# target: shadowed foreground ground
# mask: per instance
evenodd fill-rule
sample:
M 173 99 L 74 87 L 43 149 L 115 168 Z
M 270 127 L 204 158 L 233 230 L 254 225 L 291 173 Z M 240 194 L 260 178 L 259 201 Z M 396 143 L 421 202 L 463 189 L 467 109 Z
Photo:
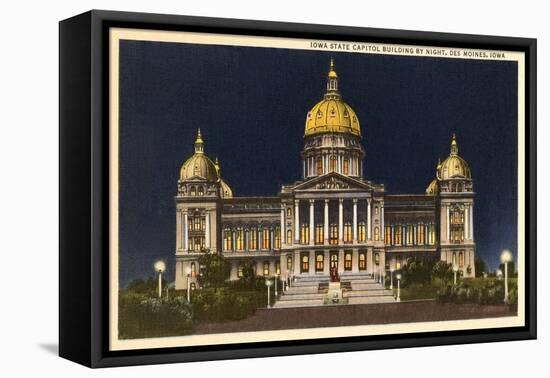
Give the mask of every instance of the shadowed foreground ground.
M 201 323 L 194 327 L 193 334 L 201 334 L 277 330 L 304 328 L 327 327 L 378 324 L 417 322 L 469 319 L 500 317 L 517 315 L 517 309 L 511 306 L 503 305 L 487 305 L 440 303 L 433 301 L 410 302 L 379 304 L 331 306 L 298 308 L 266 309 L 257 310 L 255 314 L 243 320 L 220 323 Z

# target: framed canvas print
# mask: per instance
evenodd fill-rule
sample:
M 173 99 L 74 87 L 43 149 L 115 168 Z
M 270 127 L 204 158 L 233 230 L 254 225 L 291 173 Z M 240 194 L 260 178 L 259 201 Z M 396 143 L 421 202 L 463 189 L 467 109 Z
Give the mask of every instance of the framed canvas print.
M 92 11 L 60 22 L 60 356 L 94 367 L 527 339 L 536 338 L 536 204 L 535 179 L 536 41 L 532 39 L 419 32 L 100 11 Z

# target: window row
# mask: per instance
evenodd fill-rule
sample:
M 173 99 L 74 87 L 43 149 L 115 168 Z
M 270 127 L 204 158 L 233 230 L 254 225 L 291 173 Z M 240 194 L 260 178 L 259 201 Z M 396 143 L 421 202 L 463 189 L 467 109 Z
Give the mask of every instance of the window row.
M 256 250 L 260 249 L 264 250 L 277 249 L 281 249 L 281 236 L 279 226 L 272 229 L 266 227 L 258 229 L 254 228 L 246 229 L 239 227 L 235 229 L 225 228 L 223 232 L 223 249 L 227 251 L 235 251 Z
M 325 252 L 315 252 L 314 270 L 317 274 L 325 271 Z M 308 273 L 310 270 L 310 252 L 303 252 L 300 256 L 300 273 Z M 345 251 L 343 265 L 344 271 L 352 271 L 353 267 L 353 255 L 351 251 Z M 367 252 L 358 252 L 358 271 L 367 271 Z M 335 268 L 339 271 L 339 257 L 338 253 L 330 253 L 329 258 L 329 269 Z
M 397 225 L 385 225 L 385 231 L 384 240 L 387 245 L 435 245 L 436 241 L 436 234 L 435 223 L 426 224 L 420 223 L 415 225 L 411 224 L 405 225 L 395 224 Z

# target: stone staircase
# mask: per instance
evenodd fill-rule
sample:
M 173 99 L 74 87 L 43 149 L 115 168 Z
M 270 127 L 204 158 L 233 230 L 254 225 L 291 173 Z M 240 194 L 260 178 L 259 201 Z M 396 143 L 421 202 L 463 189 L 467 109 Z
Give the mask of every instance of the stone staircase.
M 327 296 L 329 280 L 329 276 L 304 276 L 302 277 L 296 277 L 296 280 L 289 289 L 282 293 L 273 306 L 275 308 L 307 307 L 328 305 L 329 302 Z M 370 275 L 360 274 L 342 274 L 340 278 L 342 293 L 342 300 L 338 304 L 362 304 L 385 303 L 391 303 L 396 301 L 391 291 L 384 288 L 381 284 L 376 282 Z

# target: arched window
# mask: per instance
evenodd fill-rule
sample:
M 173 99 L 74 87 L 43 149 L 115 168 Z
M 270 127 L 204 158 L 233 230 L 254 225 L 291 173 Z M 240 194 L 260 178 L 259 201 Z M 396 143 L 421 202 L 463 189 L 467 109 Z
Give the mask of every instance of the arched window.
M 461 250 L 461 252 L 459 252 L 459 266 L 461 269 L 464 265 L 464 254 Z
M 242 251 L 244 248 L 244 233 L 242 227 L 238 227 L 236 231 L 236 248 L 238 251 Z
M 352 242 L 352 227 L 350 222 L 346 222 L 344 226 L 344 242 L 348 243 Z
M 269 249 L 270 249 L 270 231 L 267 227 L 263 229 L 262 234 L 262 249 L 266 250 Z
M 321 251 L 321 253 L 317 253 L 316 256 L 315 268 L 316 272 L 322 272 L 324 269 L 324 255 Z
M 305 273 L 309 272 L 309 254 L 303 254 L 301 260 L 301 273 Z
M 279 276 L 281 273 L 281 266 L 280 261 L 276 261 L 275 264 L 275 274 Z
M 329 166 L 330 172 L 334 172 L 336 169 L 336 156 L 332 155 L 330 157 L 330 164 Z
M 193 185 L 190 189 L 190 196 L 196 196 L 196 187 L 194 186 Z
M 396 225 L 394 228 L 394 244 L 397 245 L 401 245 L 402 243 L 402 229 L 401 225 Z
M 224 250 L 228 251 L 232 250 L 232 233 L 231 229 L 227 228 L 224 231 Z
M 457 206 L 451 209 L 450 218 L 451 216 L 450 223 L 451 241 L 455 243 L 461 243 L 464 239 L 464 212 Z
M 281 247 L 281 235 L 280 228 L 278 227 L 276 227 L 274 231 L 274 248 L 276 249 L 280 249 Z
M 251 228 L 249 232 L 248 245 L 249 243 L 249 250 L 256 250 L 258 246 L 257 243 L 257 229 L 255 228 Z
M 204 188 L 201 186 L 199 186 L 198 189 L 198 196 L 204 196 Z
M 347 271 L 351 271 L 352 269 L 352 253 L 350 252 L 346 252 L 344 258 L 344 270 Z
M 291 272 L 293 267 L 292 260 L 292 256 L 287 256 L 287 269 L 290 273 Z
M 457 257 L 456 252 L 453 252 L 452 257 L 452 264 L 454 267 L 457 263 Z
M 287 210 L 287 217 L 291 217 L 292 215 L 292 211 L 291 207 L 288 207 Z
M 365 242 L 366 238 L 366 228 L 364 220 L 358 223 L 358 241 L 361 242 Z
M 435 224 L 433 223 L 432 222 L 429 226 L 428 234 L 429 240 L 429 244 L 431 245 L 435 245 L 436 240 L 435 233 Z
M 293 244 L 292 237 L 292 232 L 291 230 L 287 230 L 287 243 L 288 245 L 292 245 Z
M 343 162 L 343 174 L 345 175 L 349 175 L 349 161 L 346 157 Z
M 337 253 L 331 253 L 330 256 L 330 268 L 338 268 L 338 257 Z
M 269 266 L 269 262 L 264 262 L 263 265 L 263 274 L 264 276 L 268 276 L 270 271 Z
M 407 244 L 409 245 L 413 245 L 414 241 L 414 229 L 413 225 L 408 225 L 407 228 Z
M 374 230 L 374 239 L 375 241 L 379 241 L 380 237 L 379 232 L 379 227 L 375 227 Z
M 359 270 L 362 271 L 366 270 L 367 266 L 366 265 L 366 253 L 364 252 L 360 252 L 359 255 Z
M 318 176 L 323 175 L 323 168 L 322 157 L 317 157 L 316 160 L 315 165 L 316 163 L 316 173 Z
M 196 264 L 193 262 L 192 261 L 190 269 L 191 273 L 190 272 L 191 276 L 192 277 L 196 277 Z
M 330 227 L 329 243 L 332 245 L 337 245 L 338 243 L 338 225 L 336 224 L 331 224 Z
M 379 265 L 380 261 L 380 255 L 378 252 L 374 254 L 375 262 L 376 265 Z

